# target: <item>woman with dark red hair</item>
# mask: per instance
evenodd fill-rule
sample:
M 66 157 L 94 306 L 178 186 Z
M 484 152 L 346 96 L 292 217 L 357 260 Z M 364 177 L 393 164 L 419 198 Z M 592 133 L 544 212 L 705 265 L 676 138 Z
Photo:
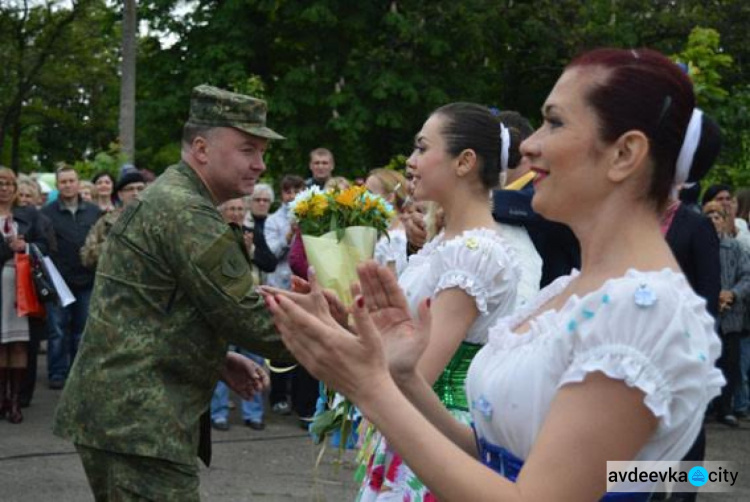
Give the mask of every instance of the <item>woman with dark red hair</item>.
M 705 302 L 692 291 L 660 231 L 660 217 L 671 191 L 689 178 L 702 127 L 702 112 L 696 108 L 691 81 L 673 62 L 655 51 L 602 49 L 581 55 L 566 68 L 542 108 L 544 125 L 521 145 L 521 152 L 536 174 L 533 209 L 546 218 L 569 225 L 581 244 L 582 270 L 556 280 L 518 312 L 499 321 L 489 332 L 489 340 L 472 361 L 467 380 L 467 396 L 473 421 L 472 427 L 461 426 L 444 410 L 417 365 L 427 342 L 432 310 L 428 300 L 420 306 L 420 320 L 413 319 L 390 271 L 371 262 L 360 268 L 361 291 L 352 310 L 357 337 L 335 322 L 316 284 L 309 295 L 267 297 L 288 349 L 315 375 L 350 398 L 402 456 L 438 500 L 579 501 L 647 501 L 657 488 L 652 482 L 607 485 L 607 461 L 656 461 L 681 459 L 700 431 L 706 406 L 725 382 L 715 366 L 721 347 Z

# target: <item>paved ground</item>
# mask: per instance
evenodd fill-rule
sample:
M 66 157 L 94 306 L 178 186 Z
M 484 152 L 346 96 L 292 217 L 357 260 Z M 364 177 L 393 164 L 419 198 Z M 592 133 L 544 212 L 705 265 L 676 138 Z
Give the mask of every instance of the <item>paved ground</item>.
M 354 461 L 352 452 L 345 452 L 340 462 L 338 451 L 326 451 L 317 472 L 314 468 L 320 447 L 313 444 L 294 418 L 269 415 L 265 431 L 253 431 L 242 424 L 238 409 L 230 413 L 231 428 L 228 432 L 213 431 L 213 459 L 211 468 L 201 468 L 201 492 L 203 501 L 352 501 L 357 488 L 353 480 Z M 0 420 L 0 502 L 88 502 L 92 500 L 81 464 L 71 444 L 52 435 L 50 431 L 51 418 L 60 392 L 47 390 L 46 381 L 43 376 L 31 407 L 24 410 L 25 421 L 17 426 Z M 45 360 L 40 358 L 40 368 L 45 368 Z
M 201 490 L 203 500 L 212 502 L 247 501 L 352 501 L 357 488 L 352 480 L 354 465 L 352 454 L 347 452 L 340 460 L 337 451 L 325 452 L 318 471 L 314 469 L 319 448 L 312 444 L 293 418 L 269 416 L 267 429 L 258 433 L 242 425 L 237 411 L 232 411 L 232 428 L 227 432 L 214 431 L 214 460 L 211 468 L 201 470 Z M 46 389 L 46 381 L 41 380 L 33 405 L 25 411 L 26 420 L 18 426 L 0 420 L 0 501 L 5 502 L 87 502 L 92 501 L 81 465 L 70 444 L 53 436 L 49 428 L 58 393 Z M 709 460 L 734 460 L 740 468 L 740 485 L 734 494 L 704 494 L 699 499 L 708 502 L 718 501 L 741 502 L 750 501 L 750 422 L 744 421 L 741 429 L 733 430 L 717 424 L 708 424 Z M 45 368 L 45 361 L 40 358 L 40 368 Z

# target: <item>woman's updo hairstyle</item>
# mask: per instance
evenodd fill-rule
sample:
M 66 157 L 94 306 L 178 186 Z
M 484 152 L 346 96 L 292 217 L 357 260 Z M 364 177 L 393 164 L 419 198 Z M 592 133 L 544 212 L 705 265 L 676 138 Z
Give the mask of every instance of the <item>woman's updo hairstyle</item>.
M 638 130 L 645 134 L 650 144 L 650 154 L 654 164 L 653 176 L 647 195 L 660 209 L 665 204 L 673 185 L 677 161 L 695 105 L 695 98 L 691 81 L 679 66 L 658 52 L 648 49 L 623 50 L 605 48 L 587 52 L 573 60 L 566 69 L 580 68 L 584 70 L 598 67 L 609 71 L 603 82 L 593 84 L 587 96 L 588 103 L 593 107 L 598 118 L 602 141 L 612 143 L 629 130 Z
M 473 150 L 477 155 L 480 179 L 484 187 L 489 190 L 497 186 L 501 169 L 501 149 L 502 145 L 500 123 L 487 107 L 472 103 L 458 102 L 443 106 L 434 111 L 432 115 L 439 115 L 445 118 L 441 132 L 446 144 L 446 152 L 455 157 L 468 148 Z M 518 144 L 514 144 L 512 134 L 508 152 L 511 157 L 518 149 Z
M 509 150 L 509 155 L 508 168 L 511 169 L 517 168 L 523 158 L 520 152 L 520 145 L 523 141 L 534 133 L 534 129 L 528 120 L 522 115 L 515 111 L 503 111 L 498 113 L 497 118 L 509 129 L 511 147 Z
M 699 182 L 707 173 L 714 164 L 721 150 L 722 144 L 722 136 L 720 128 L 714 120 L 704 114 L 702 121 L 701 133 L 700 140 L 696 149 L 691 167 L 690 172 L 686 181 L 692 183 Z

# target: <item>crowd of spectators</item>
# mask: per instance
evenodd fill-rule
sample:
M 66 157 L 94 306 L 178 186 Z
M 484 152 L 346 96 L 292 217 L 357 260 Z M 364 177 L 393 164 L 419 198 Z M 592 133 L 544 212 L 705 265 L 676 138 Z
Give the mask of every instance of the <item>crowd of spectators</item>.
M 33 176 L 17 175 L 7 168 L 0 168 L 0 215 L 3 301 L 0 322 L 0 416 L 16 424 L 23 420 L 22 408 L 30 406 L 36 382 L 40 343 L 46 339 L 48 387 L 62 390 L 85 325 L 98 257 L 106 250 L 106 237 L 122 212 L 154 179 L 152 174 L 125 165 L 117 177 L 101 172 L 89 180 L 81 180 L 74 168 L 60 164 L 55 173 L 56 189 L 52 190 Z M 667 207 L 662 228 L 692 287 L 707 300 L 708 309 L 716 318 L 724 349 L 719 363 L 728 383 L 710 410 L 719 422 L 735 428 L 750 410 L 750 228 L 750 189 L 738 190 L 728 185 L 712 185 L 698 201 L 699 188 L 689 185 Z M 398 212 L 389 230 L 390 238 L 381 240 L 376 247 L 376 260 L 389 264 L 397 275 L 405 268 L 409 256 L 439 230 L 439 210 L 411 199 L 411 174 L 376 168 L 356 182 L 332 175 L 336 164 L 332 151 L 320 147 L 310 152 L 309 179 L 288 173 L 279 177 L 276 189 L 271 184 L 259 183 L 251 196 L 226 202 L 218 208 L 227 223 L 241 231 L 257 283 L 290 290 L 294 274 L 306 278 L 307 264 L 299 232 L 290 215 L 290 203 L 305 187 L 340 188 L 364 182 L 369 190 L 387 199 Z M 523 166 L 504 175 L 505 189 L 493 191 L 493 215 L 509 238 L 528 270 L 528 295 L 519 290 L 519 302 L 579 263 L 577 244 L 566 227 L 541 220 L 531 209 L 532 177 Z M 76 300 L 65 307 L 55 300 L 44 304 L 46 317 L 17 317 L 11 292 L 15 286 L 15 254 L 27 252 L 30 243 L 50 257 Z M 302 427 L 307 427 L 313 417 L 320 384 L 302 366 L 280 367 L 238 347 L 231 348 L 265 365 L 271 371 L 270 411 L 280 415 L 296 414 Z M 232 404 L 227 386 L 219 382 L 211 404 L 211 423 L 216 430 L 228 430 Z M 265 429 L 263 397 L 239 403 L 244 424 L 255 430 Z M 503 119 L 514 124 L 510 131 L 523 137 L 532 131 L 526 120 L 516 114 Z M 426 225 L 432 225 L 429 237 L 425 233 Z M 511 159 L 517 167 L 520 159 Z

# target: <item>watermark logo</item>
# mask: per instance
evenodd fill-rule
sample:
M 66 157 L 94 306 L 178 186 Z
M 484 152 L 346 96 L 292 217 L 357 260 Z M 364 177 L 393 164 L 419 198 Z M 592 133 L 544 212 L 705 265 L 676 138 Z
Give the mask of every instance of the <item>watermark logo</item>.
M 678 461 L 648 461 L 634 462 L 607 462 L 607 492 L 637 492 L 644 493 L 695 492 L 699 490 L 703 492 L 732 492 L 742 473 L 729 461 L 682 462 Z
M 690 483 L 694 486 L 699 487 L 704 486 L 708 482 L 709 478 L 709 474 L 706 469 L 700 466 L 695 466 L 689 471 L 688 475 L 688 479 Z

